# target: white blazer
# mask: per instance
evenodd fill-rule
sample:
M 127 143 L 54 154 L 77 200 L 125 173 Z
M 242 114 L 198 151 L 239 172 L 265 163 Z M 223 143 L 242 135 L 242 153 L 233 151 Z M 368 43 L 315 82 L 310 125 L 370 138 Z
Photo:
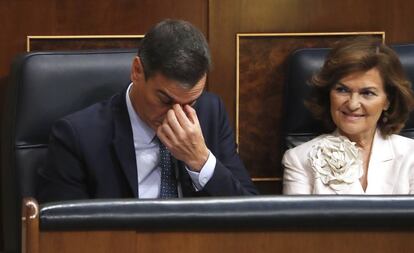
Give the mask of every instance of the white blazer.
M 308 154 L 313 145 L 326 135 L 319 136 L 294 148 L 287 150 L 284 155 L 282 161 L 284 167 L 283 194 L 414 194 L 414 140 L 397 135 L 392 135 L 384 139 L 377 129 L 375 134 L 369 163 L 367 180 L 368 182 L 365 193 L 358 179 L 346 189 L 340 190 L 335 190 L 323 183 L 320 179 L 315 177 L 313 170 L 308 159 Z M 333 134 L 338 135 L 337 130 Z

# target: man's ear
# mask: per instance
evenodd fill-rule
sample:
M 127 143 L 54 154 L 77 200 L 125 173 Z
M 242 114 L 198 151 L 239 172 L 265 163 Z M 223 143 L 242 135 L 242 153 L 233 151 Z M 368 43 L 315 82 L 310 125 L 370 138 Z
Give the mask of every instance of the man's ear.
M 141 62 L 140 57 L 136 56 L 133 61 L 132 64 L 131 71 L 131 75 L 130 77 L 132 82 L 137 82 L 144 79 L 145 77 L 144 70 Z

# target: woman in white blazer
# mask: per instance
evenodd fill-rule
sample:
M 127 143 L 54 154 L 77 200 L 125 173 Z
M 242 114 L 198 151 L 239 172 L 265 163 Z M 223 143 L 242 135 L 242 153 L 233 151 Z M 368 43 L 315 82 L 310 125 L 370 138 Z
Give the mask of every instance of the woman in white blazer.
M 312 77 L 313 96 L 305 103 L 315 117 L 325 122 L 327 133 L 287 151 L 282 160 L 284 171 L 283 194 L 414 194 L 414 140 L 396 135 L 403 127 L 414 105 L 414 96 L 397 55 L 394 51 L 373 37 L 359 37 L 341 41 L 330 51 L 320 72 Z

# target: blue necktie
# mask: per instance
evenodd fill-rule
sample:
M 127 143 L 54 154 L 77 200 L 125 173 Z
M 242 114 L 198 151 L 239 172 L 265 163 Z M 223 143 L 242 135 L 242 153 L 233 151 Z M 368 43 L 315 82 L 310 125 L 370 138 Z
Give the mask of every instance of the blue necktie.
M 160 154 L 160 160 L 159 165 L 161 169 L 161 181 L 160 194 L 160 198 L 164 199 L 171 198 L 176 198 L 178 197 L 177 186 L 177 182 L 176 180 L 174 167 L 172 166 L 172 162 L 171 155 L 167 148 L 166 148 L 162 142 L 159 142 Z

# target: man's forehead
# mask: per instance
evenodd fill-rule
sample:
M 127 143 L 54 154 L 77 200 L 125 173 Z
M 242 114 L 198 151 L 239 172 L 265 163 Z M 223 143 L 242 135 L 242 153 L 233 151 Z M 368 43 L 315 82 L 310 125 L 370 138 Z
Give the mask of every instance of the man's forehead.
M 198 98 L 202 94 L 204 86 L 195 86 L 191 88 L 187 88 L 183 87 L 178 84 L 175 85 L 160 87 L 159 92 L 162 96 L 165 96 L 172 100 L 172 102 L 180 104 L 187 104 L 192 102 Z
M 157 75 L 159 76 L 154 76 L 154 81 L 157 83 L 158 89 L 162 91 L 167 95 L 172 98 L 178 100 L 180 100 L 181 97 L 185 98 L 186 97 L 198 97 L 202 92 L 205 86 L 206 79 L 204 75 L 194 86 L 190 87 L 187 85 L 175 80 L 169 79 L 164 76 L 161 74 Z

